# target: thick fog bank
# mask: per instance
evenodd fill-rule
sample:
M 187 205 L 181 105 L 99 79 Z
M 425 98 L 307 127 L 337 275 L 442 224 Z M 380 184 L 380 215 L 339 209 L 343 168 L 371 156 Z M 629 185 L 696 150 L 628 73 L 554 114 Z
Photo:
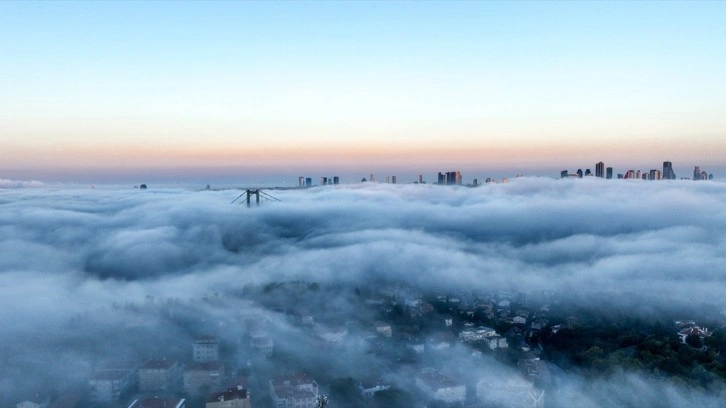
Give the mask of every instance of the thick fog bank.
M 691 311 L 695 304 L 723 310 L 726 297 L 726 185 L 712 182 L 672 181 L 558 180 L 524 178 L 475 188 L 422 185 L 364 184 L 300 190 L 267 190 L 280 201 L 263 200 L 259 209 L 231 203 L 240 190 L 192 191 L 168 189 L 72 190 L 18 187 L 0 192 L 0 364 L 0 391 L 7 393 L 39 383 L 82 380 L 96 361 L 110 358 L 140 359 L 162 354 L 184 354 L 184 350 L 164 350 L 147 339 L 169 339 L 168 344 L 183 344 L 199 333 L 179 322 L 213 322 L 227 326 L 230 340 L 246 334 L 239 315 L 265 315 L 273 332 L 284 338 L 299 338 L 302 329 L 288 318 L 291 309 L 313 310 L 350 329 L 343 356 L 317 351 L 315 345 L 280 342 L 280 350 L 303 366 L 318 360 L 335 372 L 391 371 L 388 361 L 364 358 L 366 313 L 358 313 L 353 289 L 371 293 L 386 285 L 430 293 L 506 290 L 516 292 L 543 291 L 568 294 L 578 302 L 601 302 L 626 294 L 635 314 L 650 308 Z M 663 407 L 695 403 L 716 404 L 720 397 L 711 390 L 692 389 L 647 376 L 625 374 L 589 384 L 580 378 L 567 378 L 557 398 L 576 398 L 585 406 L 635 406 L 659 399 Z M 244 302 L 246 292 L 276 294 L 265 285 L 277 282 L 306 282 L 317 286 L 301 287 L 299 300 L 287 293 L 266 306 Z M 471 362 L 470 351 L 460 350 L 455 355 L 478 371 L 499 364 Z M 460 363 L 442 360 L 434 364 L 460 371 Z

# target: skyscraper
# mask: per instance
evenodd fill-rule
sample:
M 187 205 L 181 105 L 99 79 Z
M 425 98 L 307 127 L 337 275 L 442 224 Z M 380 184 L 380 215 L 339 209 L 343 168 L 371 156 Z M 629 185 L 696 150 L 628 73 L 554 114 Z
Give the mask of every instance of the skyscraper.
M 310 187 L 312 186 L 312 178 L 308 177 L 305 180 L 305 186 L 309 188 Z
M 590 169 L 586 169 L 585 174 L 583 175 L 588 176 L 592 176 L 592 173 Z
M 607 167 L 606 172 L 606 179 L 612 179 L 613 177 L 613 168 L 611 167 Z
M 305 178 L 302 176 L 300 176 L 299 179 L 299 188 L 304 188 L 305 186 Z
M 664 179 L 671 180 L 675 180 L 676 176 L 674 172 L 672 167 L 672 163 L 669 161 L 664 161 L 663 163 L 662 178 Z
M 339 183 L 339 176 L 334 176 L 333 179 L 333 183 L 334 185 L 338 185 Z
M 582 169 L 578 169 L 576 173 L 577 173 L 578 178 L 582 178 L 583 177 L 583 173 Z
M 693 180 L 700 180 L 701 178 L 701 173 L 700 166 L 696 165 L 698 166 L 695 166 L 694 171 Z
M 393 175 L 395 176 L 392 176 L 392 184 L 397 184 L 397 176 Z
M 601 178 L 603 178 L 605 175 L 604 168 L 604 164 L 601 160 L 601 162 L 598 162 L 595 167 L 596 167 L 595 176 Z
M 442 172 L 438 172 L 437 181 L 438 184 L 441 185 L 445 184 L 446 182 L 446 177 Z
M 649 175 L 649 179 L 652 180 L 660 180 L 662 177 L 661 173 L 659 170 L 655 169 L 651 169 Z
M 562 170 L 560 174 L 561 178 L 564 179 L 564 178 L 568 178 L 568 170 Z

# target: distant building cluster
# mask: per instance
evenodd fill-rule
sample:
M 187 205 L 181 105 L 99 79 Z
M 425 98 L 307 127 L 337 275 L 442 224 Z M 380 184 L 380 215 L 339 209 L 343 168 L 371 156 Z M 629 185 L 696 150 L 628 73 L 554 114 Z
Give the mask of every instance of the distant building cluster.
M 617 179 L 668 180 L 674 180 L 677 178 L 670 161 L 664 161 L 662 169 L 653 169 L 646 171 L 636 170 L 630 169 L 623 173 L 617 173 Z M 614 175 L 612 167 L 606 167 L 602 161 L 595 164 L 595 173 L 593 174 L 591 170 L 587 168 L 583 173 L 583 169 L 578 169 L 575 173 L 571 173 L 567 170 L 562 170 L 560 174 L 560 178 L 580 178 L 593 176 L 599 178 L 612 179 Z M 700 166 L 695 166 L 692 180 L 713 180 L 713 174 L 709 174 L 705 171 L 701 171 Z M 686 176 L 681 179 L 689 179 Z

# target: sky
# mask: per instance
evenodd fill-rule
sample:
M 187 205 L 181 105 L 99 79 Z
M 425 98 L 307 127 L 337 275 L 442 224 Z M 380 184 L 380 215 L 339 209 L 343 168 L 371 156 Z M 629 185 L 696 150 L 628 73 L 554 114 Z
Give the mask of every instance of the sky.
M 411 177 L 424 172 L 430 180 L 437 171 L 462 170 L 465 178 L 533 174 L 557 177 L 560 169 L 592 168 L 601 160 L 616 170 L 660 168 L 664 160 L 673 161 L 677 176 L 692 174 L 693 165 L 726 177 L 726 46 L 726 2 L 31 2 L 4 1 L 0 7 L 0 179 L 103 183 L 111 181 L 265 180 L 272 183 L 291 182 L 298 176 L 342 175 L 349 182 L 372 173 Z
M 47 382 L 61 388 L 86 381 L 95 365 L 104 360 L 141 361 L 152 357 L 180 355 L 189 360 L 193 338 L 213 326 L 224 340 L 238 343 L 253 330 L 241 323 L 253 317 L 285 357 L 271 360 L 273 372 L 297 372 L 312 365 L 333 378 L 357 377 L 377 368 L 392 376 L 407 377 L 405 364 L 392 364 L 383 355 L 369 352 L 375 316 L 353 296 L 354 287 L 374 297 L 380 288 L 396 288 L 400 300 L 418 293 L 463 297 L 478 293 L 496 297 L 503 290 L 526 295 L 534 309 L 536 293 L 552 293 L 555 300 L 633 319 L 657 316 L 702 320 L 726 313 L 726 289 L 723 278 L 726 255 L 726 184 L 675 180 L 658 183 L 606 183 L 595 180 L 557 180 L 529 177 L 475 189 L 452 186 L 361 184 L 320 188 L 268 191 L 282 201 L 266 201 L 257 209 L 230 203 L 239 192 L 230 190 L 23 188 L 5 190 L 0 198 L 0 404 L 14 407 L 19 399 L 2 400 Z M 721 406 L 725 395 L 722 381 L 709 390 L 632 368 L 627 373 L 590 377 L 574 370 L 546 397 L 552 406 L 612 407 L 643 406 Z M 436 367 L 462 371 L 472 381 L 507 369 L 493 358 L 475 359 L 466 345 L 453 345 L 451 349 L 426 361 Z M 280 310 L 299 316 L 310 312 L 318 323 L 345 321 L 349 332 L 343 347 L 332 352 L 311 340 L 310 330 Z M 268 294 L 280 297 L 274 302 L 256 295 L 269 283 L 303 282 Z M 255 373 L 266 385 L 265 366 L 254 362 Z M 305 295 L 307 283 L 318 283 L 321 292 Z M 241 363 L 252 357 L 240 351 Z

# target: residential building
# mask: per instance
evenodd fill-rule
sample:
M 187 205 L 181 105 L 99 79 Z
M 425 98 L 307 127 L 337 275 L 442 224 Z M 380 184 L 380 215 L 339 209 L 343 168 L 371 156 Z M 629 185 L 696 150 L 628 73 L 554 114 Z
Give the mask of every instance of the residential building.
M 160 359 L 153 359 L 145 362 L 139 369 L 139 389 L 143 392 L 147 391 L 174 390 L 181 386 L 182 374 L 180 366 L 176 360 Z
M 611 167 L 607 167 L 606 170 L 606 179 L 612 179 L 613 177 L 613 168 Z
M 386 390 L 391 388 L 391 386 L 380 380 L 363 380 L 358 383 L 358 388 L 361 394 L 365 398 L 371 398 L 375 393 Z
M 544 391 L 537 388 L 530 382 L 515 374 L 508 375 L 501 374 L 497 377 L 490 377 L 480 381 L 477 385 L 477 397 L 488 406 L 491 405 L 499 407 L 525 408 L 540 408 L 544 407 Z
M 103 361 L 95 367 L 93 375 L 89 380 L 90 394 L 91 400 L 101 402 L 109 402 L 119 400 L 121 394 L 126 391 L 131 387 L 137 384 L 138 378 L 138 364 L 130 361 Z
M 185 399 L 171 398 L 161 398 L 156 397 L 152 398 L 139 399 L 135 400 L 127 407 L 130 408 L 186 408 Z
M 225 374 L 224 365 L 220 362 L 206 362 L 204 363 L 194 363 L 186 367 L 183 374 L 184 390 L 188 393 L 194 395 L 203 394 L 220 387 L 221 381 Z
M 253 336 L 250 341 L 251 347 L 258 352 L 268 357 L 272 355 L 274 345 L 273 341 L 270 337 L 262 335 L 257 336 Z
M 294 375 L 287 375 L 275 377 L 269 380 L 270 393 L 273 403 L 274 408 L 316 408 L 316 400 L 319 393 L 317 383 L 306 374 L 296 374 Z
M 466 386 L 452 377 L 444 374 L 440 371 L 433 368 L 424 368 L 416 375 L 415 380 L 416 385 L 430 399 L 448 403 L 464 402 L 466 399 Z
M 213 336 L 203 336 L 196 339 L 193 345 L 193 362 L 210 362 L 219 361 L 219 340 Z
M 205 405 L 205 408 L 251 408 L 251 402 L 249 393 L 243 386 L 236 386 L 238 387 L 228 388 L 227 391 L 214 393 L 210 395 Z

